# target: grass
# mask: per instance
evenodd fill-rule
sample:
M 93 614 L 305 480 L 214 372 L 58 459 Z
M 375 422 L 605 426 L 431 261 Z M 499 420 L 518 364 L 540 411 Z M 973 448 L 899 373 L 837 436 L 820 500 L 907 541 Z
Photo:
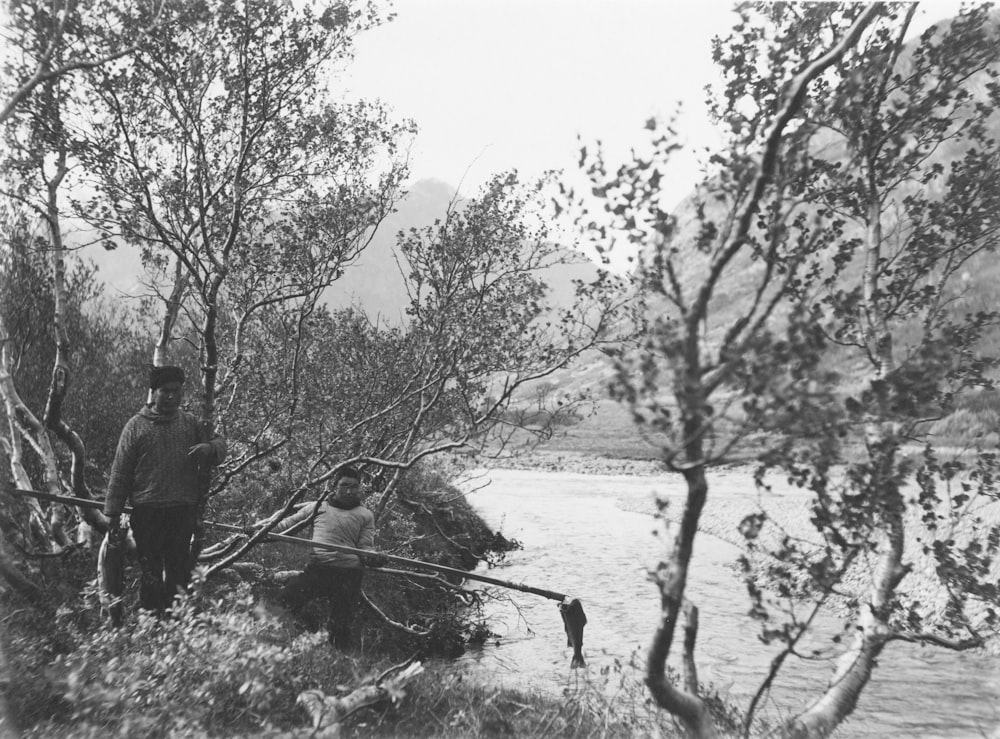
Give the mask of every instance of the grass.
M 159 621 L 135 610 L 137 567 L 129 561 L 125 628 L 113 630 L 104 625 L 92 581 L 96 568 L 94 551 L 74 548 L 61 557 L 39 560 L 33 573 L 48 601 L 40 606 L 28 604 L 11 591 L 0 593 L 0 638 L 13 680 L 4 686 L 0 728 L 25 737 L 159 737 L 188 736 L 239 737 L 310 737 L 310 718 L 296 699 L 303 691 L 318 690 L 327 695 L 341 695 L 418 653 L 426 668 L 397 704 L 363 709 L 345 720 L 341 737 L 628 737 L 642 735 L 676 736 L 669 719 L 648 707 L 646 692 L 629 670 L 584 679 L 561 696 L 514 690 L 472 681 L 452 660 L 433 655 L 453 655 L 485 625 L 460 601 L 373 571 L 366 579 L 365 591 L 393 619 L 438 630 L 424 641 L 390 630 L 374 613 L 361 609 L 356 646 L 349 655 L 331 650 L 323 628 L 312 631 L 275 604 L 273 582 L 243 580 L 233 572 L 200 584 L 171 619 Z M 401 522 L 435 514 L 436 524 L 411 529 L 400 522 L 386 531 L 385 546 L 416 553 L 407 547 L 431 546 L 452 565 L 465 565 L 470 552 L 493 546 L 491 557 L 502 557 L 503 546 L 454 490 L 431 476 L 404 490 Z M 256 550 L 255 574 L 301 568 L 307 550 L 286 545 L 269 545 Z
M 605 398 L 596 401 L 593 411 L 575 423 L 559 429 L 550 440 L 541 445 L 540 451 L 553 454 L 564 453 L 619 460 L 655 460 L 661 457 L 660 449 L 640 432 L 627 407 L 613 400 Z M 968 392 L 959 397 L 953 413 L 928 425 L 929 439 L 940 447 L 959 450 L 970 450 L 978 447 L 994 448 L 1000 445 L 1000 390 L 982 389 Z
M 545 452 L 587 454 L 609 459 L 629 459 L 646 460 L 659 458 L 659 450 L 643 438 L 633 420 L 630 411 L 623 405 L 608 398 L 596 401 L 593 411 L 574 424 L 559 428 L 550 440 L 546 441 L 541 447 Z
M 637 695 L 609 697 L 605 695 L 600 683 L 583 683 L 560 699 L 538 693 L 498 688 L 470 681 L 466 676 L 443 665 L 433 665 L 407 697 L 407 703 L 399 708 L 383 710 L 371 719 L 362 719 L 344 735 L 350 737 L 375 736 L 401 739 L 427 737 L 618 737 L 655 736 L 672 737 L 681 735 L 667 718 L 649 711 L 644 699 Z
M 50 624 L 23 610 L 4 607 L 8 641 L 13 647 L 13 667 L 20 678 L 6 693 L 14 713 L 5 725 L 23 737 L 159 737 L 188 736 L 239 737 L 311 737 L 309 715 L 295 700 L 302 691 L 318 690 L 327 695 L 344 695 L 393 666 L 381 653 L 363 646 L 348 654 L 332 651 L 323 633 L 310 633 L 241 594 L 202 589 L 177 610 L 175 618 L 161 622 L 146 616 L 130 619 L 125 629 L 114 631 L 95 625 L 93 606 L 81 601 L 76 609 L 64 606 Z M 562 697 L 507 689 L 472 681 L 449 660 L 426 660 L 425 670 L 397 701 L 359 710 L 344 721 L 341 737 L 585 737 L 678 736 L 667 717 L 649 709 L 640 684 L 624 690 L 625 673 L 599 675 L 591 682 L 583 679 Z M 620 681 L 613 698 L 608 683 Z

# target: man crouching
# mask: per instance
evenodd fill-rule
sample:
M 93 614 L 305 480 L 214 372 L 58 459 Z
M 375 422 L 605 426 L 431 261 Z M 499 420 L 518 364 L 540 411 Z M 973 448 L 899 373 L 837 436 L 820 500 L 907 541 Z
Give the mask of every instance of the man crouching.
M 299 613 L 312 598 L 327 596 L 330 602 L 327 625 L 330 643 L 337 649 L 344 650 L 350 646 L 351 629 L 360 599 L 363 574 L 363 564 L 359 555 L 314 548 L 304 571 L 290 579 L 280 592 L 280 597 L 293 613 Z M 361 485 L 359 472 L 354 467 L 345 467 L 337 472 L 332 497 L 320 506 L 313 524 L 312 541 L 319 543 L 345 546 L 372 551 L 374 546 L 374 514 L 361 503 Z M 369 564 L 379 566 L 384 560 L 376 555 L 369 559 Z

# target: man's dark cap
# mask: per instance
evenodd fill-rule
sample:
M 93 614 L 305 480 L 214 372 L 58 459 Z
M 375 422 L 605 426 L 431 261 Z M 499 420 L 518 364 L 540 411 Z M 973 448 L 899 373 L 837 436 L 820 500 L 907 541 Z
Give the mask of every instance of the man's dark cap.
M 177 382 L 183 384 L 185 380 L 185 374 L 182 368 L 178 366 L 151 366 L 149 374 L 149 385 L 150 389 L 155 390 L 170 382 Z
M 335 475 L 335 479 L 338 480 L 345 477 L 356 479 L 360 481 L 361 477 L 359 470 L 354 465 L 347 465 L 347 466 L 340 468 Z

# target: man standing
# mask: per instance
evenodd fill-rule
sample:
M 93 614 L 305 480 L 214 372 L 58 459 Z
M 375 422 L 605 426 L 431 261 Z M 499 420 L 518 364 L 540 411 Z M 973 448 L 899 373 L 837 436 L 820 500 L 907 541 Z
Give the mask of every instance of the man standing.
M 351 628 L 360 598 L 363 575 L 362 561 L 359 555 L 314 548 L 303 572 L 293 577 L 281 590 L 280 597 L 292 611 L 298 613 L 313 597 L 328 596 L 330 607 L 327 626 L 331 645 L 342 650 L 350 646 Z M 372 551 L 374 543 L 374 517 L 372 512 L 361 504 L 361 486 L 359 472 L 352 467 L 345 467 L 337 472 L 332 498 L 321 505 L 314 520 L 312 540 L 319 543 L 339 545 Z M 385 560 L 381 555 L 366 557 L 370 565 L 381 566 Z
M 121 434 L 112 468 L 104 510 L 114 528 L 120 526 L 120 516 L 127 501 L 132 503 L 131 524 L 140 565 L 140 607 L 160 614 L 170 606 L 179 589 L 187 585 L 193 565 L 190 554 L 191 539 L 195 526 L 200 493 L 198 479 L 203 466 L 220 464 L 226 456 L 226 441 L 218 435 L 206 442 L 198 419 L 180 408 L 185 378 L 182 368 L 175 366 L 151 367 L 149 381 L 153 401 L 128 421 Z

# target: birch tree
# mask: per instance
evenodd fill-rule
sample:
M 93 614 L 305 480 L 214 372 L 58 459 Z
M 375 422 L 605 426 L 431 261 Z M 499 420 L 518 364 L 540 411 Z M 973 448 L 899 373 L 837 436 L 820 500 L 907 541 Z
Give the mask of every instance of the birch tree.
M 291 526 L 339 467 L 350 462 L 366 464 L 380 480 L 380 508 L 386 506 L 402 472 L 429 454 L 483 448 L 485 430 L 501 427 L 518 387 L 563 365 L 605 334 L 607 319 L 582 307 L 554 330 L 539 326 L 543 289 L 534 274 L 563 257 L 522 223 L 528 210 L 523 187 L 512 177 L 502 177 L 427 234 L 409 236 L 400 246 L 400 261 L 412 287 L 413 312 L 402 334 L 358 315 L 332 315 L 321 305 L 324 294 L 362 252 L 397 196 L 404 171 L 400 147 L 411 131 L 409 124 L 393 124 L 379 105 L 336 100 L 336 72 L 351 59 L 353 37 L 379 20 L 370 5 L 303 5 L 259 1 L 179 8 L 170 29 L 154 35 L 132 64 L 110 68 L 99 83 L 81 157 L 99 195 L 81 210 L 111 247 L 137 247 L 158 284 L 163 317 L 156 359 L 185 342 L 199 349 L 202 422 L 223 424 L 231 443 L 230 458 L 205 491 L 218 512 L 253 512 L 248 536 L 236 535 L 203 551 L 212 573 L 243 556 L 272 530 Z M 249 505 L 244 497 L 263 479 L 275 486 Z M 518 341 L 538 344 L 527 353 Z
M 700 518 L 709 491 L 706 469 L 723 462 L 763 460 L 762 471 L 780 466 L 794 483 L 813 489 L 816 537 L 804 544 L 802 532 L 789 532 L 774 548 L 764 544 L 765 514 L 753 514 L 739 527 L 749 553 L 741 560 L 763 638 L 782 647 L 745 715 L 744 733 L 751 732 L 756 707 L 813 619 L 772 620 L 790 602 L 813 615 L 867 564 L 869 590 L 857 591 L 845 629 L 854 636 L 826 693 L 781 729 L 789 736 L 826 736 L 852 711 L 886 643 L 902 638 L 965 646 L 982 643 L 976 636 L 949 641 L 948 632 L 969 622 L 949 617 L 938 623 L 946 632 L 915 635 L 900 623 L 918 623 L 917 610 L 900 607 L 898 586 L 911 567 L 903 561 L 906 499 L 902 485 L 917 475 L 926 516 L 940 516 L 939 480 L 954 477 L 929 451 L 922 466 L 897 456 L 901 443 L 951 407 L 956 391 L 987 382 L 988 361 L 973 350 L 992 318 L 984 312 L 959 321 L 948 313 L 948 281 L 976 252 L 992 247 L 995 206 L 994 143 L 988 133 L 994 107 L 993 32 L 982 13 L 964 16 L 942 34 L 926 33 L 907 67 L 900 62 L 913 7 L 779 4 L 742 10 L 743 21 L 714 50 L 726 80 L 711 110 L 728 135 L 729 147 L 709 160 L 706 178 L 686 205 L 681 221 L 663 210 L 659 186 L 678 138 L 653 120 L 651 148 L 617 169 L 606 164 L 600 152 L 582 152 L 594 195 L 605 203 L 606 218 L 584 220 L 602 250 L 621 239 L 637 246 L 650 320 L 640 354 L 620 358 L 618 393 L 661 449 L 664 464 L 684 477 L 688 492 L 667 557 L 654 571 L 663 609 L 647 659 L 646 680 L 654 699 L 697 736 L 716 736 L 715 722 L 699 693 L 695 654 L 698 611 L 684 596 Z M 935 553 L 953 607 L 977 599 L 990 622 L 988 576 L 998 536 L 991 530 L 978 543 L 938 537 L 924 546 Z M 873 368 L 858 398 L 838 386 L 830 349 L 833 342 L 857 347 Z M 906 331 L 918 324 L 928 330 L 927 340 L 910 343 L 911 369 L 899 372 L 889 322 Z M 684 613 L 684 682 L 676 684 L 665 670 Z M 983 454 L 968 483 L 991 493 L 991 455 Z M 867 458 L 858 464 L 844 458 L 843 438 L 859 433 Z M 947 141 L 966 154 L 948 168 L 931 155 Z M 965 87 L 978 74 L 987 93 L 977 97 Z M 917 184 L 941 188 L 921 198 Z M 867 265 L 852 272 L 851 261 Z
M 7 325 L 10 316 L 0 318 L 0 341 L 3 345 L 0 391 L 5 403 L 9 434 L 5 438 L 15 483 L 24 488 L 40 487 L 50 493 L 62 493 L 58 453 L 49 432 L 69 450 L 72 460 L 68 486 L 76 497 L 92 497 L 84 472 L 87 455 L 82 436 L 66 421 L 64 407 L 71 383 L 70 356 L 73 338 L 69 326 L 67 260 L 69 249 L 64 241 L 67 178 L 73 165 L 74 136 L 71 125 L 79 80 L 71 77 L 131 54 L 147 31 L 161 22 L 162 7 L 156 2 L 143 9 L 128 9 L 115 2 L 8 2 L 6 8 L 4 71 L 4 96 L 10 95 L 0 112 L 6 155 L 2 163 L 2 192 L 6 199 L 4 222 L 8 241 L 3 276 L 9 280 L 20 265 L 28 265 L 33 258 L 25 252 L 36 249 L 47 257 L 50 280 L 37 288 L 51 294 L 52 313 L 45 317 L 55 345 L 47 397 L 34 409 L 20 395 L 13 378 L 13 366 L 25 353 L 9 343 L 32 329 Z M 46 512 L 38 502 L 31 502 L 38 546 L 68 546 L 75 514 L 61 506 L 50 506 Z M 44 295 L 28 296 L 21 285 L 5 284 L 6 291 L 43 305 Z M 87 510 L 83 518 L 100 528 L 106 523 L 98 512 Z M 35 223 L 42 223 L 44 235 L 34 240 Z M 36 478 L 27 470 L 40 470 Z M 34 456 L 37 467 L 28 461 Z
M 640 270 L 651 318 L 641 355 L 620 359 L 618 392 L 662 450 L 663 463 L 683 476 L 689 490 L 667 558 L 655 570 L 663 609 L 647 659 L 646 680 L 656 701 L 699 737 L 717 735 L 716 724 L 698 690 L 695 648 L 699 613 L 684 596 L 702 509 L 709 493 L 706 470 L 719 462 L 758 461 L 757 483 L 765 490 L 774 470 L 811 493 L 811 531 L 787 531 L 763 510 L 747 516 L 738 527 L 746 549 L 740 561 L 762 639 L 778 648 L 743 716 L 743 735 L 751 735 L 758 709 L 778 673 L 796 661 L 821 609 L 836 605 L 846 617 L 829 650 L 839 656 L 829 686 L 776 730 L 781 736 L 826 737 L 854 710 L 877 664 L 888 664 L 893 641 L 919 642 L 954 649 L 979 648 L 996 629 L 996 556 L 1000 533 L 986 505 L 995 500 L 995 452 L 982 448 L 966 459 L 943 456 L 934 445 L 965 394 L 991 386 L 996 360 L 988 351 L 998 322 L 994 309 L 972 301 L 967 272 L 995 247 L 997 230 L 996 27 L 986 9 L 971 10 L 908 43 L 914 5 L 845 6 L 776 4 L 745 8 L 731 36 L 714 47 L 725 81 L 711 109 L 730 143 L 709 162 L 705 178 L 678 219 L 660 209 L 658 185 L 677 139 L 654 124 L 653 154 L 614 170 L 599 155 L 587 154 L 588 170 L 610 218 L 596 232 L 604 249 L 615 235 L 641 246 Z M 684 613 L 683 683 L 674 683 L 664 668 Z
M 110 247 L 128 243 L 140 249 L 145 265 L 159 280 L 164 313 L 154 361 L 166 362 L 174 340 L 189 326 L 198 349 L 201 380 L 200 413 L 206 435 L 216 422 L 218 393 L 239 387 L 243 331 L 259 310 L 277 303 L 293 306 L 304 318 L 341 269 L 364 247 L 373 229 L 388 211 L 404 170 L 394 161 L 394 148 L 405 127 L 390 123 L 378 105 L 336 103 L 331 86 L 340 67 L 350 59 L 353 37 L 379 19 L 370 5 L 287 4 L 262 0 L 249 3 L 223 2 L 212 6 L 179 4 L 169 29 L 157 29 L 130 63 L 107 69 L 94 89 L 95 109 L 81 156 L 99 195 L 82 210 Z M 233 353 L 220 352 L 220 321 L 233 314 L 238 318 Z M 209 480 L 204 480 L 203 500 L 208 496 Z M 388 162 L 381 174 L 375 166 Z
M 206 552 L 212 573 L 241 558 L 271 531 L 286 531 L 301 526 L 315 508 L 325 484 L 341 465 L 351 463 L 364 467 L 378 490 L 372 505 L 380 517 L 391 504 L 402 474 L 422 459 L 440 454 L 491 455 L 507 454 L 510 443 L 548 436 L 559 417 L 583 400 L 576 397 L 553 397 L 540 422 L 523 418 L 526 389 L 586 353 L 614 344 L 622 334 L 615 321 L 628 297 L 608 274 L 596 274 L 594 283 L 580 286 L 574 305 L 550 306 L 544 272 L 574 258 L 574 253 L 554 244 L 542 219 L 542 184 L 523 183 L 513 174 L 495 176 L 477 197 L 453 206 L 436 225 L 399 235 L 399 261 L 409 292 L 410 306 L 404 326 L 386 326 L 356 309 L 333 313 L 319 307 L 302 323 L 291 313 L 271 313 L 265 334 L 255 334 L 247 345 L 253 370 L 247 385 L 265 390 L 239 398 L 232 409 L 252 443 L 231 469 L 231 490 L 219 497 L 220 510 L 255 512 L 249 535 L 234 535 Z M 259 486 L 260 466 L 249 465 L 250 455 L 267 451 L 271 493 L 248 500 L 245 491 Z M 299 409 L 292 420 L 283 411 L 293 404 Z
M 836 365 L 857 367 L 854 391 L 839 386 L 831 426 L 817 443 L 793 437 L 767 457 L 766 466 L 783 470 L 814 495 L 814 546 L 778 546 L 772 554 L 795 565 L 778 581 L 787 592 L 795 572 L 810 571 L 811 583 L 803 594 L 818 605 L 835 592 L 846 598 L 845 644 L 827 689 L 785 727 L 789 736 L 826 736 L 855 708 L 875 666 L 891 658 L 890 644 L 903 640 L 957 650 L 982 647 L 996 632 L 998 521 L 989 504 L 997 499 L 995 450 L 972 447 L 956 458 L 945 431 L 967 397 L 992 386 L 997 362 L 995 337 L 999 318 L 994 301 L 976 302 L 968 274 L 995 252 L 1000 228 L 1000 150 L 995 137 L 1000 99 L 998 29 L 989 5 L 966 10 L 908 43 L 915 6 L 907 6 L 850 56 L 809 110 L 815 139 L 803 194 L 817 203 L 824 227 L 844 234 L 824 262 L 814 264 L 804 290 L 813 323 L 823 327 L 827 357 L 837 357 Z M 806 625 L 792 621 L 781 641 L 787 653 Z M 853 440 L 860 453 L 851 455 L 841 440 Z
M 4 8 L 7 20 L 4 31 L 6 73 L 0 82 L 0 100 L 4 101 L 0 113 L 0 124 L 6 124 L 37 89 L 76 72 L 86 72 L 134 53 L 149 32 L 163 23 L 164 2 L 158 0 L 128 8 L 115 1 L 93 0 L 7 0 Z M 33 43 L 24 46 L 25 30 L 33 29 Z

